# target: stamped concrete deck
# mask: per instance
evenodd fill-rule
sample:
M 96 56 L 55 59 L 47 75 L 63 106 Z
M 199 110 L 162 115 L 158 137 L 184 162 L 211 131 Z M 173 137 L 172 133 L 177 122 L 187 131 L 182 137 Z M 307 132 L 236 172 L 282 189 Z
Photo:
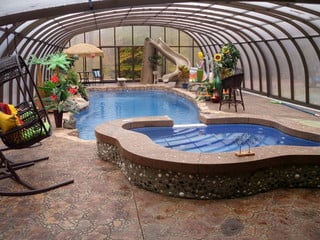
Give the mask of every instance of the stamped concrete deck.
M 69 131 L 56 129 L 53 136 L 43 141 L 42 145 L 36 148 L 5 152 L 8 157 L 21 160 L 50 155 L 50 161 L 38 163 L 32 167 L 19 170 L 21 176 L 38 186 L 44 186 L 61 180 L 74 179 L 76 183 L 42 194 L 23 197 L 0 197 L 0 239 L 119 239 L 146 240 L 225 239 L 244 240 L 289 239 L 293 240 L 308 239 L 320 239 L 320 189 L 281 189 L 244 198 L 225 200 L 192 200 L 168 197 L 137 188 L 128 182 L 117 166 L 99 159 L 96 153 L 96 141 L 84 141 L 68 135 Z M 209 113 L 218 115 L 241 114 L 265 115 L 271 118 L 281 119 L 289 124 L 300 124 L 301 128 L 312 128 L 315 133 L 320 133 L 319 118 L 315 116 L 278 104 L 271 104 L 268 99 L 261 98 L 251 95 L 245 94 L 244 98 L 246 107 L 245 113 L 240 108 L 237 114 L 226 106 L 219 113 L 217 104 L 205 103 Z M 19 188 L 9 178 L 0 182 L 0 189 Z

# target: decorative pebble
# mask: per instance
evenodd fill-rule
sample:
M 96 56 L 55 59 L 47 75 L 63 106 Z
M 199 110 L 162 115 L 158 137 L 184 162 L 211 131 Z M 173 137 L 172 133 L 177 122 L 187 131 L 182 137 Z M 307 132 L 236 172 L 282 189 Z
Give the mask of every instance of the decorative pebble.
M 209 174 L 201 175 L 194 173 L 187 174 L 180 172 L 167 171 L 159 169 L 153 169 L 133 162 L 124 158 L 120 155 L 119 148 L 109 144 L 98 144 L 98 154 L 104 160 L 112 162 L 118 165 L 123 173 L 125 174 L 130 182 L 151 191 L 176 197 L 185 197 L 199 199 L 210 199 L 233 198 L 250 195 L 278 188 L 280 182 L 285 182 L 285 187 L 315 187 L 320 188 L 320 180 L 319 176 L 320 167 L 317 165 L 309 165 L 298 167 L 292 166 L 288 166 L 284 168 L 275 168 L 277 167 L 262 169 L 253 173 L 240 173 L 233 176 L 227 176 L 222 174 L 218 175 L 211 175 Z M 245 190 L 242 186 L 246 186 Z
M 179 192 L 179 196 L 182 197 L 184 197 L 185 194 L 183 192 Z

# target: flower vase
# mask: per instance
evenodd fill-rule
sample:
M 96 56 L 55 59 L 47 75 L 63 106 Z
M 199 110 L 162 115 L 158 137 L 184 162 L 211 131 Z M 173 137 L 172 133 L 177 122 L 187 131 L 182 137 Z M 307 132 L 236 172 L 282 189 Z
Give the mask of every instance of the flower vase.
M 203 78 L 203 73 L 204 75 L 203 69 L 199 68 L 197 70 L 197 82 L 201 82 Z
M 222 89 L 222 83 L 219 72 L 217 71 L 215 75 L 215 80 L 214 78 L 215 86 L 215 87 L 217 91 L 217 94 L 220 98 L 220 94 Z
M 62 127 L 63 115 L 63 111 L 54 110 L 53 112 L 54 116 L 54 117 L 56 128 L 60 128 Z

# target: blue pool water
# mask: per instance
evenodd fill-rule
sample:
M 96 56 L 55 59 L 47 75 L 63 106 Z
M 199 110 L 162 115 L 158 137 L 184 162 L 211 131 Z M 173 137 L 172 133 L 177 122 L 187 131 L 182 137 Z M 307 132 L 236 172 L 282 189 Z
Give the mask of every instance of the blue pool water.
M 95 140 L 94 130 L 97 125 L 108 121 L 117 119 L 147 116 L 162 116 L 166 115 L 173 119 L 174 124 L 181 124 L 200 123 L 198 118 L 199 112 L 196 106 L 186 99 L 175 94 L 164 91 L 156 90 L 125 90 L 123 91 L 90 91 L 90 105 L 88 109 L 83 110 L 78 114 L 75 115 L 76 121 L 76 126 L 79 131 L 79 137 L 82 139 L 91 140 Z
M 273 128 L 260 125 L 248 124 L 216 124 L 200 127 L 190 127 L 186 128 L 182 127 L 153 127 L 132 129 L 135 131 L 142 133 L 148 136 L 156 143 L 162 146 L 183 151 L 196 152 L 204 152 L 208 153 L 213 152 L 222 152 L 239 151 L 241 144 L 241 149 L 247 151 L 250 145 L 251 148 L 260 146 L 281 145 L 312 146 L 320 146 L 320 142 L 315 142 L 291 136 Z

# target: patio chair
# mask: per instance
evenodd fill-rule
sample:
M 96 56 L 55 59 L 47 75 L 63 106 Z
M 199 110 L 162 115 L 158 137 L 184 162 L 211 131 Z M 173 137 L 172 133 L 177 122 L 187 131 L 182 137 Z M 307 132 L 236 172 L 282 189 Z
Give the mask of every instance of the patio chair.
M 102 81 L 103 80 L 103 76 L 101 70 L 102 69 L 92 69 L 92 74 L 95 81 L 97 80 Z
M 89 83 L 89 76 L 90 72 L 85 71 L 83 72 L 78 72 L 80 80 L 80 83 L 81 81 L 84 85 L 85 84 Z
M 28 189 L 26 190 L 17 192 L 7 191 L 0 191 L 0 195 L 5 196 L 18 196 L 35 194 L 45 192 L 74 182 L 72 180 L 66 181 L 58 184 L 43 188 L 36 188 L 25 181 L 19 176 L 16 170 L 34 165 L 37 162 L 50 159 L 46 157 L 20 163 L 16 163 L 8 159 L 4 154 L 4 150 L 10 150 L 27 148 L 33 146 L 51 135 L 51 126 L 50 121 L 36 86 L 25 63 L 21 57 L 17 56 L 13 56 L 0 59 L 0 86 L 7 84 L 11 86 L 15 86 L 17 90 L 18 99 L 22 99 L 21 103 L 14 105 L 1 103 L 2 109 L 0 116 L 1 118 L 0 128 L 1 126 L 0 136 L 3 142 L 8 147 L 5 149 L 0 149 L 0 180 L 9 178 Z

